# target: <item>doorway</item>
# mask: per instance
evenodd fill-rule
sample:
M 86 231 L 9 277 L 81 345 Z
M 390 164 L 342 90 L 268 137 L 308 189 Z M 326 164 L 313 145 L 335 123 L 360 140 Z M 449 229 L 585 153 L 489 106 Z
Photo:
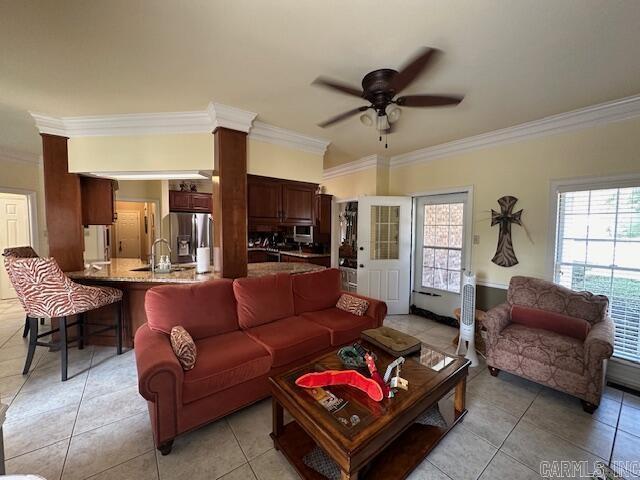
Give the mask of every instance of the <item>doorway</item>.
M 32 245 L 30 201 L 28 194 L 5 193 L 0 192 L 0 253 L 6 248 L 12 247 Z M 0 299 L 6 299 L 15 298 L 16 294 L 10 282 L 4 266 L 0 270 Z
M 414 244 L 414 304 L 418 307 L 443 316 L 451 317 L 455 308 L 460 307 L 460 298 L 462 275 L 470 266 L 471 238 L 471 222 L 470 191 L 427 195 L 415 198 L 416 210 L 416 238 Z
M 156 207 L 154 202 L 134 201 L 116 201 L 116 210 L 117 218 L 113 226 L 112 258 L 128 258 L 139 259 L 144 262 L 148 261 L 152 244 L 156 236 L 155 227 Z

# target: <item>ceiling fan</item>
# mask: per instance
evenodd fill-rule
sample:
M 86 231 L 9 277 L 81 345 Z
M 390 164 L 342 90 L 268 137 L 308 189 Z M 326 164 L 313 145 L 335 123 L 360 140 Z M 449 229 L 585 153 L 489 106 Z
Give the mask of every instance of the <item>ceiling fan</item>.
M 353 116 L 359 113 L 364 112 L 360 117 L 361 122 L 367 126 L 375 126 L 381 141 L 383 136 L 393 132 L 393 126 L 402 113 L 400 107 L 429 107 L 454 106 L 460 103 L 464 97 L 460 95 L 431 95 L 425 94 L 396 96 L 407 87 L 441 54 L 441 50 L 425 47 L 418 51 L 416 55 L 398 71 L 388 68 L 374 70 L 365 75 L 362 81 L 362 89 L 324 77 L 319 77 L 312 83 L 350 95 L 362 98 L 368 101 L 369 105 L 356 108 L 337 115 L 319 124 L 323 128 L 330 126 Z

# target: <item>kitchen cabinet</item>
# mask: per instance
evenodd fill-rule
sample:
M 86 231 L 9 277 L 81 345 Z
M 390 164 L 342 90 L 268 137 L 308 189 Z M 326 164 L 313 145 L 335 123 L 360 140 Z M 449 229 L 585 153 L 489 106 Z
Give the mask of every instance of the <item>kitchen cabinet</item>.
M 247 180 L 248 193 L 247 197 L 248 221 L 250 226 L 308 225 L 314 225 L 315 192 L 317 188 L 317 184 L 279 179 L 252 175 L 248 175 Z
M 247 200 L 248 220 L 250 225 L 277 225 L 281 222 L 282 202 L 282 184 L 280 180 L 271 178 L 248 175 L 247 180 Z
M 267 252 L 266 252 L 262 250 L 249 250 L 248 253 L 248 263 L 253 263 L 268 262 L 269 260 Z
M 82 225 L 112 225 L 115 221 L 115 192 L 117 189 L 117 182 L 110 179 L 82 176 L 80 178 L 82 209 Z
M 326 244 L 331 243 L 331 228 L 332 218 L 331 213 L 333 196 L 326 194 L 317 194 L 315 197 L 315 209 L 314 216 L 315 220 L 314 235 L 315 241 L 318 243 L 324 243 Z
M 193 212 L 212 213 L 212 195 L 209 193 L 169 190 L 169 206 L 171 212 Z

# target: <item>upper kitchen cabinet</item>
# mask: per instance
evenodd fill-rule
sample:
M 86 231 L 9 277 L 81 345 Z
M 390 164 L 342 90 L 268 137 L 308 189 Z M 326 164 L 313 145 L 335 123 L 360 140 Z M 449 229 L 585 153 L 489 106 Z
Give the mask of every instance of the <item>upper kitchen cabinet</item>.
M 247 179 L 248 189 L 248 221 L 250 226 L 304 225 L 314 225 L 314 214 L 315 192 L 318 186 L 312 183 L 300 182 L 252 175 L 248 175 Z
M 286 225 L 313 225 L 314 221 L 314 196 L 318 185 L 299 182 L 287 182 L 282 184 L 282 223 Z
M 282 204 L 282 185 L 280 180 L 261 176 L 247 175 L 247 199 L 248 221 L 250 225 L 277 225 L 281 222 Z
M 212 209 L 212 195 L 209 193 L 204 193 L 185 191 L 169 190 L 169 208 L 171 212 L 192 212 L 211 213 Z
M 117 182 L 110 179 L 80 176 L 82 207 L 82 221 L 83 225 L 112 225 L 115 221 L 115 192 L 117 189 Z
M 328 194 L 319 194 L 315 196 L 315 226 L 314 237 L 316 242 L 321 243 L 331 243 L 331 226 L 332 218 L 331 213 L 333 196 Z

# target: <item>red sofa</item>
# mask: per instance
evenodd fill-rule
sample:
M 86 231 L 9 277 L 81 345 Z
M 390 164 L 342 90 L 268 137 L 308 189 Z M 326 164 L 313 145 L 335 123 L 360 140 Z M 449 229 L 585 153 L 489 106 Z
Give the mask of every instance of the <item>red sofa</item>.
M 358 338 L 362 330 L 381 326 L 387 311 L 386 303 L 371 299 L 365 316 L 359 317 L 336 308 L 337 301 L 342 293 L 339 270 L 328 269 L 318 272 L 294 275 L 282 274 L 234 280 L 219 280 L 189 285 L 166 285 L 152 288 L 146 293 L 145 304 L 148 322 L 139 328 L 135 336 L 135 350 L 140 394 L 147 400 L 156 446 L 164 455 L 169 453 L 176 435 L 192 430 L 269 396 L 268 378 L 292 368 Z M 192 336 L 197 347 L 197 359 L 194 369 L 184 372 L 172 350 L 168 334 L 177 325 L 183 326 Z

